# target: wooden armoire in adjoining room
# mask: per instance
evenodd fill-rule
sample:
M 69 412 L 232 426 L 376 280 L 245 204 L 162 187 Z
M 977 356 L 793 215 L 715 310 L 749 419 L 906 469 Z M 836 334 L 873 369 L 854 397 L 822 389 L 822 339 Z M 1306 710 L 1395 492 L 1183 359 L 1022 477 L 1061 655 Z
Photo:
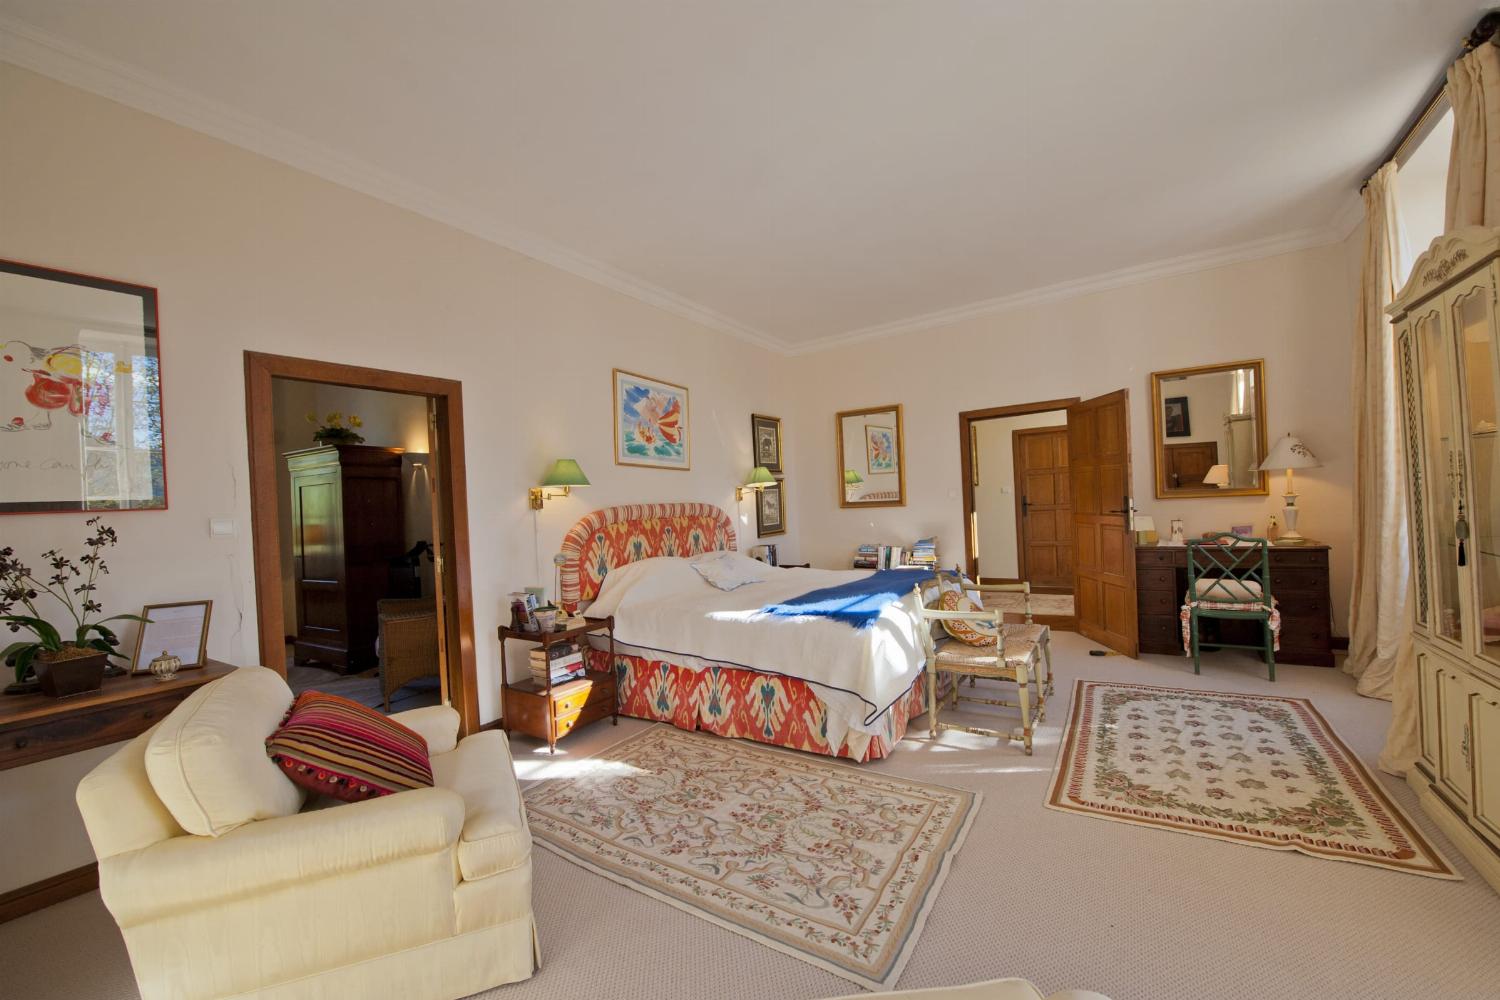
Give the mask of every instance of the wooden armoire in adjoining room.
M 377 602 L 388 595 L 390 560 L 405 553 L 401 470 L 403 449 L 357 445 L 335 445 L 286 452 L 291 487 L 290 508 L 297 625 L 293 654 L 295 663 L 324 663 L 350 674 L 376 666 Z

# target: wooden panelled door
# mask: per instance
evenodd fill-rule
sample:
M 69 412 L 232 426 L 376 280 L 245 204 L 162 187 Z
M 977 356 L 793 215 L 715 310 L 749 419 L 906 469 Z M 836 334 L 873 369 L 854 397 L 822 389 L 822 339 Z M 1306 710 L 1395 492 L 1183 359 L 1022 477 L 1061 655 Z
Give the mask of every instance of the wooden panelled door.
M 1068 444 L 1068 427 L 1064 426 L 1018 429 L 1012 432 L 1017 518 L 1017 547 L 1020 579 L 1029 581 L 1034 588 L 1060 589 L 1073 587 L 1073 522 Z
M 1131 471 L 1127 390 L 1122 390 L 1068 406 L 1069 459 L 1073 507 L 1075 579 L 1075 604 L 1079 631 L 1087 637 L 1134 659 L 1138 653 L 1138 639 L 1134 543 L 1131 527 Z

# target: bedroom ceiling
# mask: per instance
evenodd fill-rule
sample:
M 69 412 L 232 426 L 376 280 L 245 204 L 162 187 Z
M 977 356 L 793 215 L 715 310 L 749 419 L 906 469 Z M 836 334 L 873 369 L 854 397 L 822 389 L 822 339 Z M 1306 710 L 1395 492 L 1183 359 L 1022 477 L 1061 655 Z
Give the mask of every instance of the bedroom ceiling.
M 553 0 L 416 3 L 399 0 L 259 0 L 253 4 L 170 0 L 0 0 L 0 56 L 293 163 L 773 347 L 797 351 L 1031 293 L 1045 296 L 1121 270 L 1188 257 L 1187 267 L 1337 239 L 1358 219 L 1355 188 L 1454 52 L 1482 8 L 1460 0 L 1151 0 L 1142 4 L 1106 0 L 818 0 Z

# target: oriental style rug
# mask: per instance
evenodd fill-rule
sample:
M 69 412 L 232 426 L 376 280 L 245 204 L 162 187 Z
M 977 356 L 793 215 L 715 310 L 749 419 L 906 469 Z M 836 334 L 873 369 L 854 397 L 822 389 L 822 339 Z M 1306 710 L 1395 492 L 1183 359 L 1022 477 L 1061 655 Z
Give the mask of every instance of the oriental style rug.
M 540 782 L 524 792 L 531 832 L 541 845 L 575 863 L 716 924 L 871 989 L 889 990 L 900 976 L 979 804 L 980 794 L 891 776 L 818 757 L 657 725 L 594 756 L 583 773 Z
M 1255 846 L 1285 850 L 1443 879 L 1461 878 L 1306 699 L 1204 691 L 1080 679 L 1075 685 L 1068 727 L 1046 802 L 1049 808 Z

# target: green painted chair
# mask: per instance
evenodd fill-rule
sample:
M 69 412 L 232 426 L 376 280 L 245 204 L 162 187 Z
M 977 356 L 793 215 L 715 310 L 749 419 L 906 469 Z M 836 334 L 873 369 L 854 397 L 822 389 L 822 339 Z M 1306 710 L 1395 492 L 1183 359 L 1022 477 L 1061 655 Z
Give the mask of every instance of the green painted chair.
M 1262 624 L 1262 642 L 1255 644 L 1222 642 L 1215 638 L 1210 644 L 1215 647 L 1260 650 L 1268 669 L 1268 680 L 1275 681 L 1275 651 L 1279 618 L 1272 594 L 1267 539 L 1218 533 L 1188 542 L 1188 586 L 1183 608 L 1188 650 L 1193 657 L 1195 674 L 1201 673 L 1200 624 L 1201 619 L 1256 620 Z

